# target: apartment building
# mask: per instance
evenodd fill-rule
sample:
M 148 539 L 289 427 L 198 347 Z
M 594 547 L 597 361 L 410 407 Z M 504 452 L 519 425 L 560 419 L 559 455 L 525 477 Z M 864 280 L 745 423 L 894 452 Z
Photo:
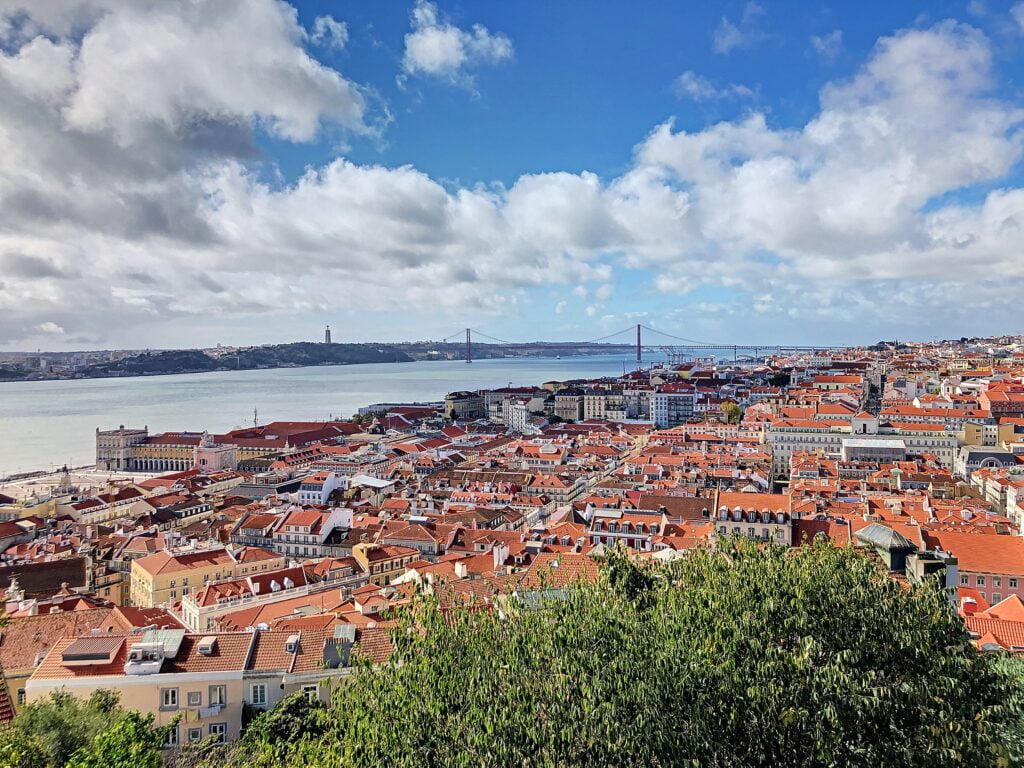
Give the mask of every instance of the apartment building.
M 769 424 L 765 434 L 765 441 L 771 449 L 774 472 L 781 477 L 787 473 L 790 459 L 795 451 L 807 451 L 836 456 L 842 455 L 845 443 L 854 440 L 853 447 L 866 445 L 865 441 L 870 440 L 878 444 L 889 441 L 894 449 L 902 449 L 903 454 L 933 454 L 944 467 L 953 468 L 956 457 L 958 442 L 956 434 L 937 425 L 927 424 L 904 424 L 879 426 L 876 420 L 872 428 L 868 419 L 860 420 L 855 418 L 853 422 L 803 419 L 779 419 Z
M 697 399 L 696 392 L 689 388 L 666 387 L 657 390 L 650 395 L 650 416 L 656 427 L 662 428 L 676 426 L 685 423 L 694 417 Z
M 274 529 L 272 534 L 274 551 L 282 555 L 293 555 L 305 558 L 326 556 L 334 553 L 331 535 L 336 531 L 340 532 L 350 528 L 352 521 L 352 510 L 337 507 L 330 510 L 304 509 L 299 508 L 288 512 L 281 523 Z
M 788 495 L 760 493 L 721 492 L 717 499 L 718 508 L 714 518 L 715 533 L 716 537 L 745 536 L 750 539 L 773 543 L 788 547 L 792 538 L 792 497 Z
M 300 504 L 321 505 L 326 505 L 332 493 L 336 490 L 346 488 L 348 483 L 348 477 L 338 475 L 331 471 L 319 471 L 313 473 L 302 480 L 298 490 L 298 499 Z
M 299 689 L 326 701 L 332 688 L 346 675 L 354 633 L 343 628 L 336 637 L 332 630 L 239 632 L 201 635 L 179 630 L 150 630 L 140 635 L 94 633 L 59 640 L 25 684 L 27 702 L 39 701 L 60 689 L 82 699 L 103 688 L 119 695 L 121 706 L 154 716 L 154 724 L 162 727 L 180 719 L 168 742 L 169 747 L 213 736 L 222 742 L 239 738 L 245 706 L 264 710 Z
M 926 530 L 921 533 L 926 550 L 938 550 L 950 554 L 956 558 L 959 568 L 959 585 L 976 589 L 986 601 L 993 604 L 1013 594 L 1024 599 L 1024 538 L 1012 535 L 999 535 L 941 530 Z
M 171 603 L 211 582 L 215 582 L 262 571 L 278 570 L 284 566 L 286 560 L 283 556 L 270 551 L 256 548 L 244 548 L 233 552 L 223 548 L 211 548 L 191 551 L 172 552 L 166 550 L 133 560 L 131 564 L 131 586 L 130 591 L 132 605 L 139 607 L 155 607 Z
M 370 584 L 385 586 L 391 583 L 392 579 L 404 573 L 410 563 L 420 558 L 419 550 L 405 546 L 386 546 L 378 543 L 364 542 L 359 542 L 352 547 L 352 556 L 366 573 Z

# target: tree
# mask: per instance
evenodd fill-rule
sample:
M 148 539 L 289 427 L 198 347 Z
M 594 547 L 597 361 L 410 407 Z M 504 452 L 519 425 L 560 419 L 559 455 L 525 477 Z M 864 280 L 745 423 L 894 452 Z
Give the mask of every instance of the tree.
M 68 763 L 68 768 L 159 768 L 161 761 L 161 752 L 167 740 L 169 729 L 178 725 L 176 720 L 173 725 L 153 729 L 153 715 L 130 712 L 109 728 L 96 736 L 93 743 L 76 751 Z
M 1011 717 L 999 724 L 1000 741 L 1008 749 L 1010 765 L 1018 768 L 1024 765 L 1024 661 L 1019 656 L 1000 653 L 994 657 L 994 666 L 1013 683 L 1013 699 L 1010 703 Z
M 740 422 L 741 412 L 740 406 L 736 402 L 727 401 L 722 404 L 720 410 L 727 423 L 734 424 Z
M 46 699 L 28 704 L 19 712 L 11 723 L 0 730 L 0 755 L 5 758 L 0 765 L 8 764 L 28 767 L 43 766 L 61 767 L 65 765 L 73 753 L 90 743 L 94 737 L 124 717 L 126 713 L 119 705 L 117 695 L 108 690 L 97 690 L 87 699 L 79 699 L 64 691 L 55 691 Z
M 947 596 L 936 582 L 900 586 L 861 553 L 820 543 L 793 550 L 733 540 L 712 551 L 699 549 L 670 564 L 638 563 L 613 550 L 597 584 L 545 590 L 528 601 L 511 595 L 495 610 L 444 611 L 434 597 L 423 596 L 404 611 L 393 634 L 394 656 L 383 668 L 360 664 L 349 684 L 337 688 L 330 707 L 309 712 L 300 735 L 269 741 L 266 731 L 242 738 L 225 762 L 248 768 L 267 766 L 696 766 L 996 766 L 1008 756 L 1000 735 L 1014 717 L 1013 680 L 973 647 Z

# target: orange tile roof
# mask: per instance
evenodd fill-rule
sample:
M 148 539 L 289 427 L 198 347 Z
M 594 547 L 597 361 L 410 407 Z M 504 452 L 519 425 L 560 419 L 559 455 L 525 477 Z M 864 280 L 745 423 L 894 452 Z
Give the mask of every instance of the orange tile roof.
M 235 564 L 229 553 L 223 549 L 212 549 L 178 554 L 174 554 L 165 550 L 138 559 L 133 562 L 152 575 L 187 570 L 197 567 Z
M 965 618 L 965 623 L 969 631 L 980 636 L 978 643 L 979 647 L 987 640 L 993 640 L 1006 650 L 1024 650 L 1024 622 L 1012 621 L 1007 621 L 976 616 L 969 616 Z
M 938 547 L 952 554 L 957 558 L 960 571 L 974 573 L 989 573 L 1012 576 L 1024 576 L 1024 538 L 1017 536 L 989 533 L 930 530 L 922 533 L 929 548 Z
M 93 629 L 112 627 L 111 608 L 100 608 L 92 610 L 49 614 L 23 618 L 11 619 L 0 630 L 0 667 L 9 671 L 34 667 L 38 655 L 49 651 L 59 638 L 86 633 Z
M 1019 596 L 1013 594 L 985 610 L 979 612 L 974 615 L 984 618 L 997 619 L 1007 621 L 1024 622 L 1024 603 Z
M 534 589 L 542 587 L 559 588 L 578 581 L 587 582 L 595 582 L 599 575 L 599 564 L 588 555 L 576 553 L 550 553 L 542 552 L 536 556 L 530 567 L 518 582 L 521 587 L 527 589 Z

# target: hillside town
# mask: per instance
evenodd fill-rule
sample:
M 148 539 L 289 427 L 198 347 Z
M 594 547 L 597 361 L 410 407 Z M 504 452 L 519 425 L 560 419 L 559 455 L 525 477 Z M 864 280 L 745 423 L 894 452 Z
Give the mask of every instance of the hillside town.
M 602 553 L 620 545 L 639 558 L 670 560 L 736 535 L 778 547 L 799 547 L 823 540 L 863 551 L 898 582 L 941 579 L 979 650 L 1024 652 L 1024 344 L 1019 336 L 994 339 L 882 344 L 840 353 L 803 353 L 743 362 L 693 360 L 638 369 L 621 376 L 449 393 L 442 402 L 370 404 L 348 421 L 259 423 L 227 432 L 152 432 L 144 425 L 97 426 L 95 467 L 0 486 L 0 580 L 5 612 L 0 634 L 0 721 L 60 688 L 84 697 L 101 688 L 116 691 L 125 707 L 154 715 L 157 726 L 177 722 L 167 745 L 240 737 L 247 711 L 268 709 L 295 692 L 326 701 L 361 659 L 387 664 L 395 611 L 425 591 L 449 607 L 499 608 L 508 601 L 597 578 Z

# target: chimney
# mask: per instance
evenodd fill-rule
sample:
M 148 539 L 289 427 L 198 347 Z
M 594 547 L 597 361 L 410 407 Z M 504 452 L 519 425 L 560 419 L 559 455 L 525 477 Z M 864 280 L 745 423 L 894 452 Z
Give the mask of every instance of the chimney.
M 961 613 L 965 616 L 971 616 L 975 614 L 978 608 L 976 600 L 971 597 L 963 597 L 960 602 Z
M 509 549 L 507 544 L 502 543 L 498 543 L 492 546 L 493 566 L 494 573 L 503 573 L 505 569 L 505 564 L 509 554 Z

